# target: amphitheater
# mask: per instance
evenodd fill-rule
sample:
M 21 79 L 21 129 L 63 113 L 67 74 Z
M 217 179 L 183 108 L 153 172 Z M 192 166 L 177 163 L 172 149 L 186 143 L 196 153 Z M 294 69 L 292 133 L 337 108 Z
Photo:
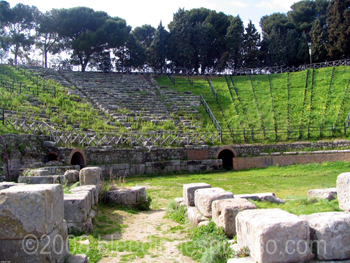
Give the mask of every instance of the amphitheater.
M 316 67 L 292 75 L 284 72 L 288 88 L 285 95 L 275 95 L 277 77 L 267 75 L 265 84 L 256 76 L 247 75 L 239 79 L 224 77 L 154 76 L 147 74 L 128 74 L 64 71 L 26 66 L 14 68 L 1 66 L 2 85 L 6 91 L 20 94 L 21 106 L 3 108 L 1 122 L 10 132 L 1 134 L 1 159 L 0 218 L 0 262 L 88 262 L 87 255 L 69 255 L 68 248 L 56 253 L 61 248 L 54 237 L 59 236 L 66 242 L 69 234 L 77 232 L 89 233 L 94 227 L 92 222 L 99 210 L 103 181 L 136 175 L 169 174 L 184 172 L 190 173 L 261 168 L 276 165 L 285 166 L 293 164 L 322 163 L 326 161 L 350 161 L 350 142 L 346 140 L 350 107 L 347 102 L 349 85 L 347 61 L 317 71 Z M 237 244 L 233 245 L 233 249 L 249 248 L 251 258 L 230 259 L 229 262 L 330 262 L 337 260 L 349 263 L 350 217 L 347 212 L 316 214 L 304 217 L 295 216 L 278 209 L 262 211 L 248 200 L 258 200 L 279 203 L 285 202 L 271 193 L 238 196 L 206 183 L 183 184 L 183 197 L 176 201 L 186 207 L 189 220 L 195 225 L 207 225 L 210 219 L 223 229 L 229 238 L 237 235 Z M 108 202 L 131 206 L 147 201 L 145 186 L 129 189 L 115 189 L 104 196 Z M 321 190 L 316 193 L 317 198 L 328 198 L 337 194 L 341 210 L 349 211 L 349 173 L 338 177 L 337 188 Z M 309 243 L 325 241 L 328 249 L 315 252 L 308 247 Z M 282 254 L 270 253 L 270 239 L 289 248 L 276 247 Z M 284 111 L 276 102 L 276 96 L 288 97 L 288 105 Z M 69 193 L 63 193 L 63 185 L 80 184 Z M 29 253 L 22 244 L 32 242 L 29 246 L 39 248 L 33 253 Z M 289 79 L 305 76 L 300 87 Z M 241 88 L 248 84 L 250 95 L 244 96 Z M 295 120 L 289 117 L 299 111 L 304 113 Z M 339 106 L 333 115 L 329 113 L 336 102 Z M 35 253 L 45 247 L 50 254 Z M 307 244 L 299 254 L 299 244 Z M 327 92 L 328 96 L 320 98 L 321 92 Z M 264 106 L 271 112 L 269 116 L 264 110 Z M 312 104 L 320 100 L 323 105 Z M 15 80 L 13 71 L 20 77 Z M 322 73 L 326 80 L 321 84 Z M 251 116 L 257 116 L 256 124 Z M 67 111 L 71 106 L 73 113 Z

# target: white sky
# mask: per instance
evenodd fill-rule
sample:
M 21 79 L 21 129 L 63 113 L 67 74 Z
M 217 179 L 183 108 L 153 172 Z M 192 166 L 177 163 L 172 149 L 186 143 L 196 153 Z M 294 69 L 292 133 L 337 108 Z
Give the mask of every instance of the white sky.
M 262 16 L 271 14 L 277 12 L 285 13 L 289 11 L 292 4 L 299 0 L 177 0 L 173 1 L 159 0 L 117 0 L 111 1 L 99 0 L 57 0 L 53 1 L 47 0 L 24 0 L 20 1 L 14 0 L 6 0 L 10 3 L 11 7 L 19 3 L 36 6 L 43 12 L 56 8 L 69 8 L 79 6 L 89 7 L 97 11 L 101 10 L 106 12 L 113 17 L 117 16 L 126 20 L 127 24 L 132 26 L 132 28 L 146 24 L 149 24 L 156 28 L 161 20 L 165 28 L 172 21 L 173 15 L 180 8 L 190 9 L 203 7 L 230 15 L 235 16 L 239 14 L 246 26 L 250 18 L 260 32 L 259 21 Z

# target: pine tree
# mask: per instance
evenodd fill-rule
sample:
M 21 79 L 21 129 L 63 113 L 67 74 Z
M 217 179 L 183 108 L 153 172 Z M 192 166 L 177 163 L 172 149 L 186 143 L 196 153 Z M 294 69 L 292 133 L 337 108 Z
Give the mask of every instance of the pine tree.
M 250 19 L 248 26 L 245 28 L 245 32 L 243 38 L 243 54 L 244 66 L 247 67 L 251 68 L 259 66 L 258 65 L 258 54 L 259 52 L 258 47 L 260 40 L 260 35 L 259 33 Z
M 337 59 L 348 58 L 350 53 L 350 33 L 349 29 L 350 23 L 350 11 L 348 10 L 350 7 L 350 0 L 332 0 L 328 6 L 327 19 L 329 38 L 328 49 L 328 53 L 331 59 Z

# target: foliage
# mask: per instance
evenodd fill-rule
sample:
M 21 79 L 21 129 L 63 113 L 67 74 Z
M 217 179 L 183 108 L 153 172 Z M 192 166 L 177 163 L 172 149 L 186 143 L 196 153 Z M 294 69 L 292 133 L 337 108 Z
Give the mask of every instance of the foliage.
M 166 217 L 171 219 L 175 222 L 182 224 L 184 224 L 186 220 L 185 215 L 187 211 L 186 207 L 183 205 L 179 205 L 176 201 L 172 200 L 170 201 L 169 201 L 166 207 Z
M 233 251 L 229 247 L 229 243 L 227 243 L 227 238 L 224 233 L 223 228 L 217 228 L 214 222 L 211 221 L 208 225 L 194 228 L 191 232 L 190 237 L 191 237 L 191 241 L 183 243 L 178 246 L 181 253 L 186 256 L 190 256 L 193 260 L 198 260 L 203 263 L 213 263 L 226 262 L 233 255 Z

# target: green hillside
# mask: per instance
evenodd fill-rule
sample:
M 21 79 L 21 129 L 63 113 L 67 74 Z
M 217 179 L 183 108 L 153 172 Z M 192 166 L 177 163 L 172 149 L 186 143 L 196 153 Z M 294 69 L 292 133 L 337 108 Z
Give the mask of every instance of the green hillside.
M 208 82 L 204 77 L 194 77 L 189 80 L 185 77 L 174 76 L 175 86 L 166 75 L 156 79 L 160 85 L 170 87 L 182 91 L 189 90 L 198 95 L 202 94 L 217 119 L 225 132 L 225 140 L 239 142 L 264 141 L 278 141 L 302 139 L 319 139 L 329 137 L 344 137 L 344 122 L 350 110 L 350 97 L 349 90 L 350 68 L 346 66 L 340 66 L 290 73 L 263 75 L 256 75 L 211 77 L 211 81 L 217 93 L 218 100 L 216 100 Z

